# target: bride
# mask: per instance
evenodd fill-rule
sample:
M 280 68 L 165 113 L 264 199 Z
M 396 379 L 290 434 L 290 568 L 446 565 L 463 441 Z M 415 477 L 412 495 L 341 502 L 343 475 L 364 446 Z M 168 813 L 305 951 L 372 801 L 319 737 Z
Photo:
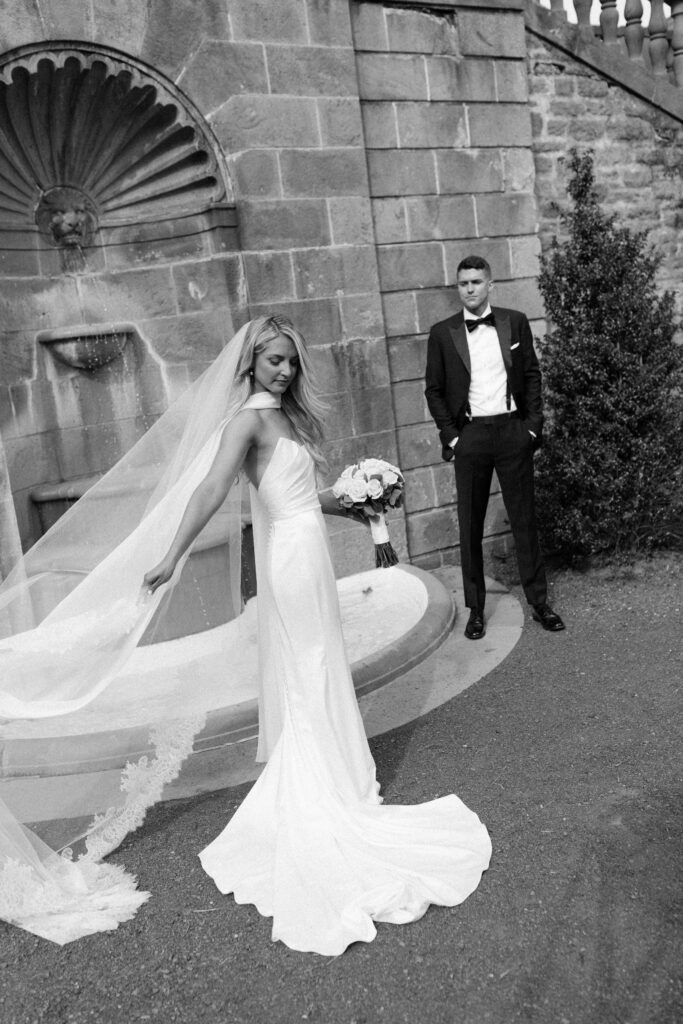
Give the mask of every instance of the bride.
M 88 549 L 88 508 L 77 522 L 80 543 L 85 539 L 92 566 L 83 580 L 54 597 L 55 582 L 26 563 L 21 579 L 8 580 L 16 621 L 17 593 L 25 606 L 28 592 L 34 617 L 36 588 L 49 614 L 0 640 L 0 666 L 10 669 L 3 676 L 0 715 L 30 717 L 77 712 L 116 684 L 147 628 L 161 617 L 193 544 L 214 514 L 229 507 L 234 522 L 239 502 L 238 473 L 248 480 L 257 568 L 260 681 L 258 759 L 268 763 L 224 831 L 198 856 L 219 890 L 273 918 L 272 935 L 294 949 L 336 956 L 352 942 L 373 940 L 376 921 L 404 923 L 418 919 L 431 903 L 453 907 L 476 888 L 492 852 L 487 830 L 454 794 L 412 807 L 382 805 L 344 648 L 336 587 L 322 513 L 342 514 L 330 492 L 316 492 L 316 470 L 325 466 L 320 448 L 322 407 L 312 388 L 310 362 L 302 337 L 284 317 L 261 317 L 246 324 L 194 388 L 179 413 L 170 410 L 106 478 L 92 510 L 101 521 L 102 500 L 113 497 L 118 523 L 102 552 Z M 126 776 L 122 808 L 108 808 L 79 834 L 86 853 L 77 861 L 56 855 L 0 805 L 0 917 L 62 942 L 124 921 L 149 894 L 136 892 L 131 877 L 101 861 L 160 795 L 160 783 L 130 785 Z M 152 462 L 156 468 L 133 501 L 130 481 Z M 144 555 L 158 563 L 144 575 L 142 600 L 134 572 Z M 24 900 L 6 898 L 7 885 L 22 871 Z M 187 741 L 174 749 L 166 779 L 173 777 L 188 749 Z M 71 639 L 60 659 L 50 647 L 51 639 L 66 632 Z M 188 680 L 185 711 L 191 720 L 192 680 Z M 231 682 L 231 664 L 225 664 L 226 688 Z M 160 457 L 159 439 L 169 442 Z

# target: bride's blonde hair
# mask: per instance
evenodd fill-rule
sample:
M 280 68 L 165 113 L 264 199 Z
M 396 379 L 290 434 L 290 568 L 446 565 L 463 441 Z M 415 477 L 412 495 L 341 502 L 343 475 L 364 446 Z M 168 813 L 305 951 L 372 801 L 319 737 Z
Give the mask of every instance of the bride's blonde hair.
M 301 443 L 305 444 L 312 456 L 319 474 L 324 474 L 328 468 L 321 446 L 324 438 L 322 421 L 328 406 L 318 397 L 315 376 L 304 338 L 287 317 L 277 314 L 268 317 L 264 316 L 253 319 L 248 326 L 237 370 L 238 379 L 249 380 L 256 357 L 270 342 L 280 335 L 289 339 L 294 345 L 298 359 L 298 370 L 292 382 L 282 396 L 282 410 L 287 415 L 295 435 Z

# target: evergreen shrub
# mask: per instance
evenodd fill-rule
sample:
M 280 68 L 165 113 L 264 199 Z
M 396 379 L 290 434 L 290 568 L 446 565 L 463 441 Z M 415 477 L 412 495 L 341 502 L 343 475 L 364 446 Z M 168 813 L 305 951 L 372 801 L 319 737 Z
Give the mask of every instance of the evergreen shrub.
M 556 237 L 541 261 L 540 290 L 545 302 L 549 332 L 540 344 L 546 418 L 543 448 L 537 466 L 537 515 L 545 549 L 572 564 L 595 555 L 634 554 L 670 544 L 683 511 L 683 348 L 673 339 L 677 329 L 673 293 L 658 294 L 654 276 L 661 259 L 647 246 L 644 235 L 616 225 L 616 216 L 607 216 L 600 207 L 594 179 L 593 155 L 572 150 L 569 166 L 571 173 L 568 189 L 574 207 L 562 216 L 567 235 L 561 242 Z

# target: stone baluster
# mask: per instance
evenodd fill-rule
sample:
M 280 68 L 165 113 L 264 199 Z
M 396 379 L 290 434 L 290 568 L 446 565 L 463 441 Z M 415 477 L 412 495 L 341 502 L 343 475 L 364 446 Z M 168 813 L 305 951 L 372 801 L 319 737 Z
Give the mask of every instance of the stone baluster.
M 649 25 L 649 44 L 648 49 L 651 66 L 655 75 L 667 76 L 667 60 L 669 45 L 667 35 L 668 26 L 664 8 L 663 0 L 651 0 L 651 9 Z
M 601 0 L 600 24 L 602 37 L 604 43 L 610 45 L 618 44 L 618 37 L 617 33 L 619 17 L 617 7 L 617 0 Z
M 577 25 L 580 33 L 593 35 L 593 30 L 590 19 L 592 0 L 573 0 L 573 4 L 577 20 Z
M 624 33 L 627 50 L 630 58 L 636 60 L 642 60 L 642 53 L 644 33 L 642 22 L 644 9 L 641 0 L 626 0 L 624 11 L 626 23 Z
M 673 23 L 672 45 L 673 55 L 673 65 L 675 82 L 679 87 L 683 87 L 683 0 L 673 0 L 670 4 Z

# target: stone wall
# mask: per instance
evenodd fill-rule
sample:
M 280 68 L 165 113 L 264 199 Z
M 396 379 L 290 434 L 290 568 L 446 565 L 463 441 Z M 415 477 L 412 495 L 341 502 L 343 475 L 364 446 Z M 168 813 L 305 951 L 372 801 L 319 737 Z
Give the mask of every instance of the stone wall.
M 648 240 L 663 257 L 657 284 L 675 292 L 678 313 L 683 315 L 683 236 L 680 229 L 683 224 L 683 127 L 680 121 L 658 110 L 560 51 L 529 35 L 527 39 L 529 84 L 533 129 L 533 148 L 536 177 L 536 191 L 540 218 L 539 237 L 544 248 L 554 236 L 561 237 L 560 210 L 568 208 L 566 158 L 571 147 L 594 151 L 596 179 L 605 211 L 616 214 L 620 224 L 645 233 Z
M 533 321 L 543 315 L 535 280 L 538 268 L 531 128 L 527 89 L 524 26 L 519 3 L 457 3 L 454 11 L 414 9 L 393 4 L 353 3 L 353 27 L 382 297 L 400 460 L 407 477 L 406 509 L 410 555 L 415 562 L 429 568 L 457 557 L 457 525 L 454 513 L 453 466 L 441 462 L 436 433 L 424 399 L 424 372 L 429 326 L 460 308 L 453 285 L 458 261 L 473 250 L 490 260 L 497 282 L 494 302 L 524 309 Z M 487 535 L 492 541 L 504 537 L 508 525 L 498 492 L 490 504 Z

